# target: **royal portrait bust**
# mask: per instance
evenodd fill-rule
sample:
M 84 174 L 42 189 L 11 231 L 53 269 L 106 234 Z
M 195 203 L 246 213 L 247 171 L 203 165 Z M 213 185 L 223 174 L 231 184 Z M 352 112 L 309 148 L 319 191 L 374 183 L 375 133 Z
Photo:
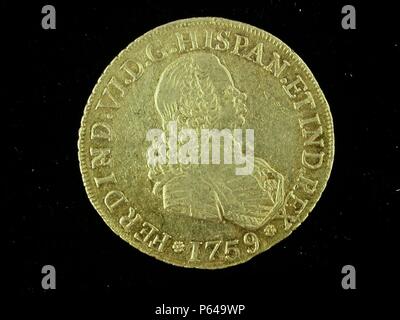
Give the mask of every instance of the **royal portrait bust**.
M 252 229 L 260 227 L 277 213 L 283 205 L 284 191 L 284 177 L 270 166 L 265 159 L 257 157 L 255 150 L 251 149 L 252 161 L 248 174 L 238 174 L 237 166 L 233 163 L 207 163 L 198 161 L 190 163 L 168 162 L 149 165 L 148 177 L 153 184 L 153 194 L 161 196 L 165 214 L 169 213 L 187 215 L 196 219 L 214 220 L 224 222 L 228 221 L 240 226 Z M 166 132 L 170 122 L 176 124 L 176 130 L 189 129 L 200 136 L 205 129 L 224 130 L 235 130 L 245 128 L 247 107 L 246 105 L 247 95 L 239 90 L 235 85 L 231 74 L 217 56 L 209 53 L 187 53 L 166 67 L 159 80 L 154 95 L 156 109 L 160 115 L 162 128 Z M 232 148 L 242 153 L 242 140 L 234 137 L 230 140 L 224 139 L 225 143 L 232 143 Z M 201 145 L 197 143 L 191 145 L 190 153 L 195 155 L 200 153 Z M 176 142 L 178 148 L 186 142 L 178 137 Z M 167 149 L 166 157 L 172 157 Z M 247 155 L 240 156 L 248 160 Z

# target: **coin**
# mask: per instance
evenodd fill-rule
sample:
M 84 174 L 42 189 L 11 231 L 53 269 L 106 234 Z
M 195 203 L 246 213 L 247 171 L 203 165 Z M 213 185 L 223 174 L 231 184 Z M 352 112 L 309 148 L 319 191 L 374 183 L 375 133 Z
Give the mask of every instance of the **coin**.
M 86 105 L 79 134 L 79 162 L 84 184 L 90 201 L 108 226 L 119 236 L 140 251 L 161 260 L 178 266 L 213 269 L 226 267 L 245 262 L 281 241 L 302 223 L 314 207 L 325 187 L 330 174 L 334 155 L 334 136 L 332 119 L 327 101 L 308 67 L 287 45 L 267 32 L 247 24 L 220 18 L 192 18 L 172 22 L 154 29 L 135 40 L 114 59 L 100 77 Z

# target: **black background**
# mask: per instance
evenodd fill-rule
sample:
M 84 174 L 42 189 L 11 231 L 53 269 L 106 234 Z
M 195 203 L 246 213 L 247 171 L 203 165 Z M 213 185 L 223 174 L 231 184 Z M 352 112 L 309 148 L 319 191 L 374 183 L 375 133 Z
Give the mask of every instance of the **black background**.
M 126 295 L 137 312 L 144 313 L 143 319 L 153 318 L 154 307 L 163 303 L 177 305 L 217 303 L 242 303 L 247 305 L 246 317 L 253 319 L 270 305 L 281 302 L 288 308 L 296 301 L 312 301 L 319 296 L 333 306 L 362 301 L 368 297 L 386 297 L 395 286 L 394 258 L 398 255 L 393 217 L 400 212 L 394 208 L 400 194 L 399 169 L 399 122 L 398 91 L 399 27 L 394 8 L 381 2 L 377 4 L 317 1 L 298 2 L 264 1 L 253 6 L 239 7 L 232 4 L 211 3 L 176 5 L 147 1 L 90 5 L 52 2 L 57 12 L 57 30 L 42 30 L 41 25 L 41 7 L 48 3 L 22 4 L 2 3 L 3 52 L 8 59 L 3 67 L 10 72 L 3 76 L 3 106 L 7 110 L 2 125 L 7 129 L 3 139 L 7 149 L 6 191 L 5 200 L 8 205 L 3 213 L 11 221 L 6 220 L 8 277 L 12 296 L 70 297 L 82 293 L 93 297 Z M 326 96 L 334 119 L 336 152 L 332 175 L 322 197 L 308 219 L 288 238 L 245 264 L 222 270 L 208 271 L 187 269 L 171 266 L 143 254 L 128 245 L 108 228 L 88 201 L 82 182 L 78 164 L 77 151 L 78 128 L 85 104 L 99 76 L 115 56 L 133 40 L 154 27 L 177 19 L 197 16 L 217 16 L 245 22 L 268 31 L 289 45 L 310 67 Z M 57 290 L 43 290 L 41 286 L 41 267 L 47 264 L 55 265 L 57 272 Z M 357 30 L 343 30 L 341 26 L 341 8 L 346 4 L 354 4 L 357 15 Z M 341 287 L 342 265 L 353 264 L 357 271 L 357 290 L 346 290 Z

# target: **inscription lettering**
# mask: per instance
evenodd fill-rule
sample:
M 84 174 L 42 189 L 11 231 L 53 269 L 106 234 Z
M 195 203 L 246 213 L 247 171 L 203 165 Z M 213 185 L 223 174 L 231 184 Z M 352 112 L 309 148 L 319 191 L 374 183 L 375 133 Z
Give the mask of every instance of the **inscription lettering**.
M 310 146 L 312 145 L 317 146 L 324 147 L 324 140 L 322 139 L 317 139 L 320 138 L 322 136 L 323 132 L 323 130 L 321 126 L 316 130 L 309 130 L 303 129 L 302 132 L 302 136 L 306 139 L 304 143 L 305 146 Z
M 290 66 L 289 62 L 285 60 L 282 60 L 282 65 L 281 63 L 281 59 L 280 55 L 276 52 L 273 52 L 273 58 L 271 62 L 265 67 L 265 69 L 271 72 L 277 78 L 279 78 L 283 71 L 289 66 Z
M 218 42 L 215 48 L 217 50 L 223 51 L 228 50 L 230 46 L 228 38 L 230 35 L 230 31 L 220 31 L 219 33 L 218 31 L 216 38 Z
M 304 81 L 300 75 L 296 75 L 296 79 L 286 85 L 283 86 L 283 88 L 288 96 L 291 98 L 296 98 L 298 93 L 308 90 L 308 88 Z
M 303 167 L 301 170 L 300 168 L 300 173 L 297 186 L 301 186 L 305 193 L 309 194 L 309 195 L 313 194 L 316 190 L 317 184 L 318 186 L 318 182 L 319 181 L 310 179 L 304 176 L 306 170 Z
M 107 124 L 103 123 L 94 123 L 91 128 L 91 140 L 98 139 L 104 139 L 110 141 L 111 141 L 111 129 Z
M 126 85 L 130 84 L 136 81 L 142 76 L 144 72 L 144 68 L 142 64 L 138 62 L 130 60 L 127 60 L 121 65 L 120 70 L 124 71 L 124 76 L 125 80 L 124 81 Z
M 241 254 L 240 248 L 239 247 L 240 243 L 239 239 L 234 239 L 230 240 L 210 240 L 205 242 L 197 241 L 191 241 L 191 251 L 190 256 L 188 262 L 199 262 L 205 258 L 208 261 L 214 261 L 217 259 L 233 260 L 239 258 Z M 243 235 L 243 243 L 246 248 L 246 252 L 249 254 L 253 254 L 259 250 L 260 244 L 259 240 L 256 234 L 251 232 L 249 232 Z M 210 253 L 208 255 L 208 249 L 210 249 Z
M 205 43 L 204 48 L 206 48 L 213 49 L 212 45 L 213 35 L 213 31 L 211 31 L 205 30 Z
M 324 152 L 314 153 L 310 153 L 305 150 L 303 150 L 302 157 L 302 163 L 305 167 L 316 170 L 317 169 L 318 169 L 322 166 L 325 153 Z
M 206 249 L 211 246 L 212 248 L 212 250 L 209 257 L 210 262 L 211 260 L 215 260 L 215 255 L 218 249 L 221 245 L 222 244 L 222 240 L 217 240 L 213 241 L 208 241 L 205 243 L 205 247 Z
M 308 202 L 308 200 L 303 200 L 298 197 L 293 191 L 290 191 L 286 200 L 286 206 L 293 207 L 296 215 L 299 215 L 304 209 Z
M 100 167 L 109 166 L 111 162 L 111 156 L 110 158 L 111 150 L 108 148 L 94 148 L 90 147 L 90 155 L 93 157 L 91 161 L 91 168 L 94 169 Z
M 95 183 L 98 188 L 102 185 L 105 184 L 115 184 L 117 181 L 115 176 L 113 172 L 109 175 L 104 177 L 94 177 L 94 179 Z
M 156 227 L 150 223 L 145 221 L 142 225 L 142 229 L 134 234 L 134 238 L 140 242 L 147 244 L 147 246 L 151 248 L 155 248 L 157 251 L 162 252 L 167 242 L 171 237 L 171 236 L 163 232 L 162 233 L 162 237 L 160 237 L 160 230 Z
M 117 78 L 113 76 L 111 78 L 107 84 L 105 89 L 103 90 L 102 95 L 97 104 L 95 109 L 102 108 L 119 108 L 118 101 L 118 99 L 120 99 L 125 96 L 125 88 L 124 88 L 122 83 Z
M 203 242 L 197 241 L 191 241 L 192 248 L 191 250 L 191 254 L 189 260 L 189 262 L 195 262 L 200 261 L 198 256 L 199 254 L 199 248 L 202 243 Z
M 303 93 L 307 96 L 305 98 L 297 102 L 293 102 L 295 103 L 293 105 L 295 110 L 299 110 L 302 106 L 309 105 L 313 110 L 316 106 L 316 105 L 313 97 L 311 93 L 312 92 L 306 91 Z
M 253 254 L 258 251 L 260 244 L 259 245 L 259 240 L 256 234 L 252 232 L 251 232 L 244 234 L 243 240 L 244 244 L 248 246 L 247 250 L 246 250 L 248 254 Z
M 106 206 L 111 212 L 117 207 L 124 202 L 126 202 L 128 201 L 123 192 L 116 190 L 110 190 L 104 198 L 104 202 Z
M 238 247 L 239 241 L 238 239 L 233 239 L 235 240 L 229 240 L 225 242 L 225 251 L 224 251 L 226 259 L 231 260 L 238 258 L 240 255 L 240 251 Z
M 263 47 L 263 43 L 258 43 L 254 48 L 245 55 L 246 58 L 255 62 L 261 65 L 262 65 Z
M 159 41 L 157 42 L 158 46 L 156 50 L 150 42 L 146 47 L 146 54 L 149 59 L 153 62 L 159 61 L 163 59 L 167 54 L 167 53 L 161 46 L 161 41 Z
M 303 129 L 307 126 L 305 125 L 317 124 L 319 127 L 321 124 L 321 122 L 318 113 L 316 113 L 314 117 L 303 119 L 299 119 L 299 124 L 301 129 Z
M 231 53 L 238 55 L 240 55 L 239 51 L 240 49 L 248 47 L 249 43 L 249 41 L 248 37 L 244 36 L 243 36 L 236 34 L 236 38 L 234 47 Z
M 125 216 L 122 216 L 119 221 L 120 225 L 126 230 L 129 231 L 134 227 L 132 226 L 137 225 L 143 222 L 143 219 L 139 213 L 136 213 L 134 208 L 130 207 L 129 208 L 129 214 Z
M 183 34 L 179 33 L 175 33 L 176 38 L 177 38 L 179 50 L 181 52 L 188 50 L 194 50 L 198 49 L 198 45 L 196 33 L 191 31 L 192 32 L 190 32 Z M 187 49 L 186 44 L 190 44 L 190 49 Z

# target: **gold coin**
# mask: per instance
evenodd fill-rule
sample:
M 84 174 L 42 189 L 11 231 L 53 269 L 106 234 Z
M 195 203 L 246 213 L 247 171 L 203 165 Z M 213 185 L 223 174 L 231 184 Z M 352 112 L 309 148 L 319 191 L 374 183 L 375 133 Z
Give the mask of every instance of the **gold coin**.
M 334 153 L 333 124 L 328 104 L 314 77 L 303 61 L 284 43 L 269 33 L 244 23 L 218 18 L 193 18 L 172 22 L 154 29 L 134 41 L 111 62 L 99 79 L 86 105 L 79 134 L 79 158 L 84 184 L 90 200 L 107 225 L 120 237 L 141 251 L 163 261 L 179 266 L 214 269 L 235 265 L 247 261 L 285 238 L 304 221 L 320 197 L 330 175 Z

